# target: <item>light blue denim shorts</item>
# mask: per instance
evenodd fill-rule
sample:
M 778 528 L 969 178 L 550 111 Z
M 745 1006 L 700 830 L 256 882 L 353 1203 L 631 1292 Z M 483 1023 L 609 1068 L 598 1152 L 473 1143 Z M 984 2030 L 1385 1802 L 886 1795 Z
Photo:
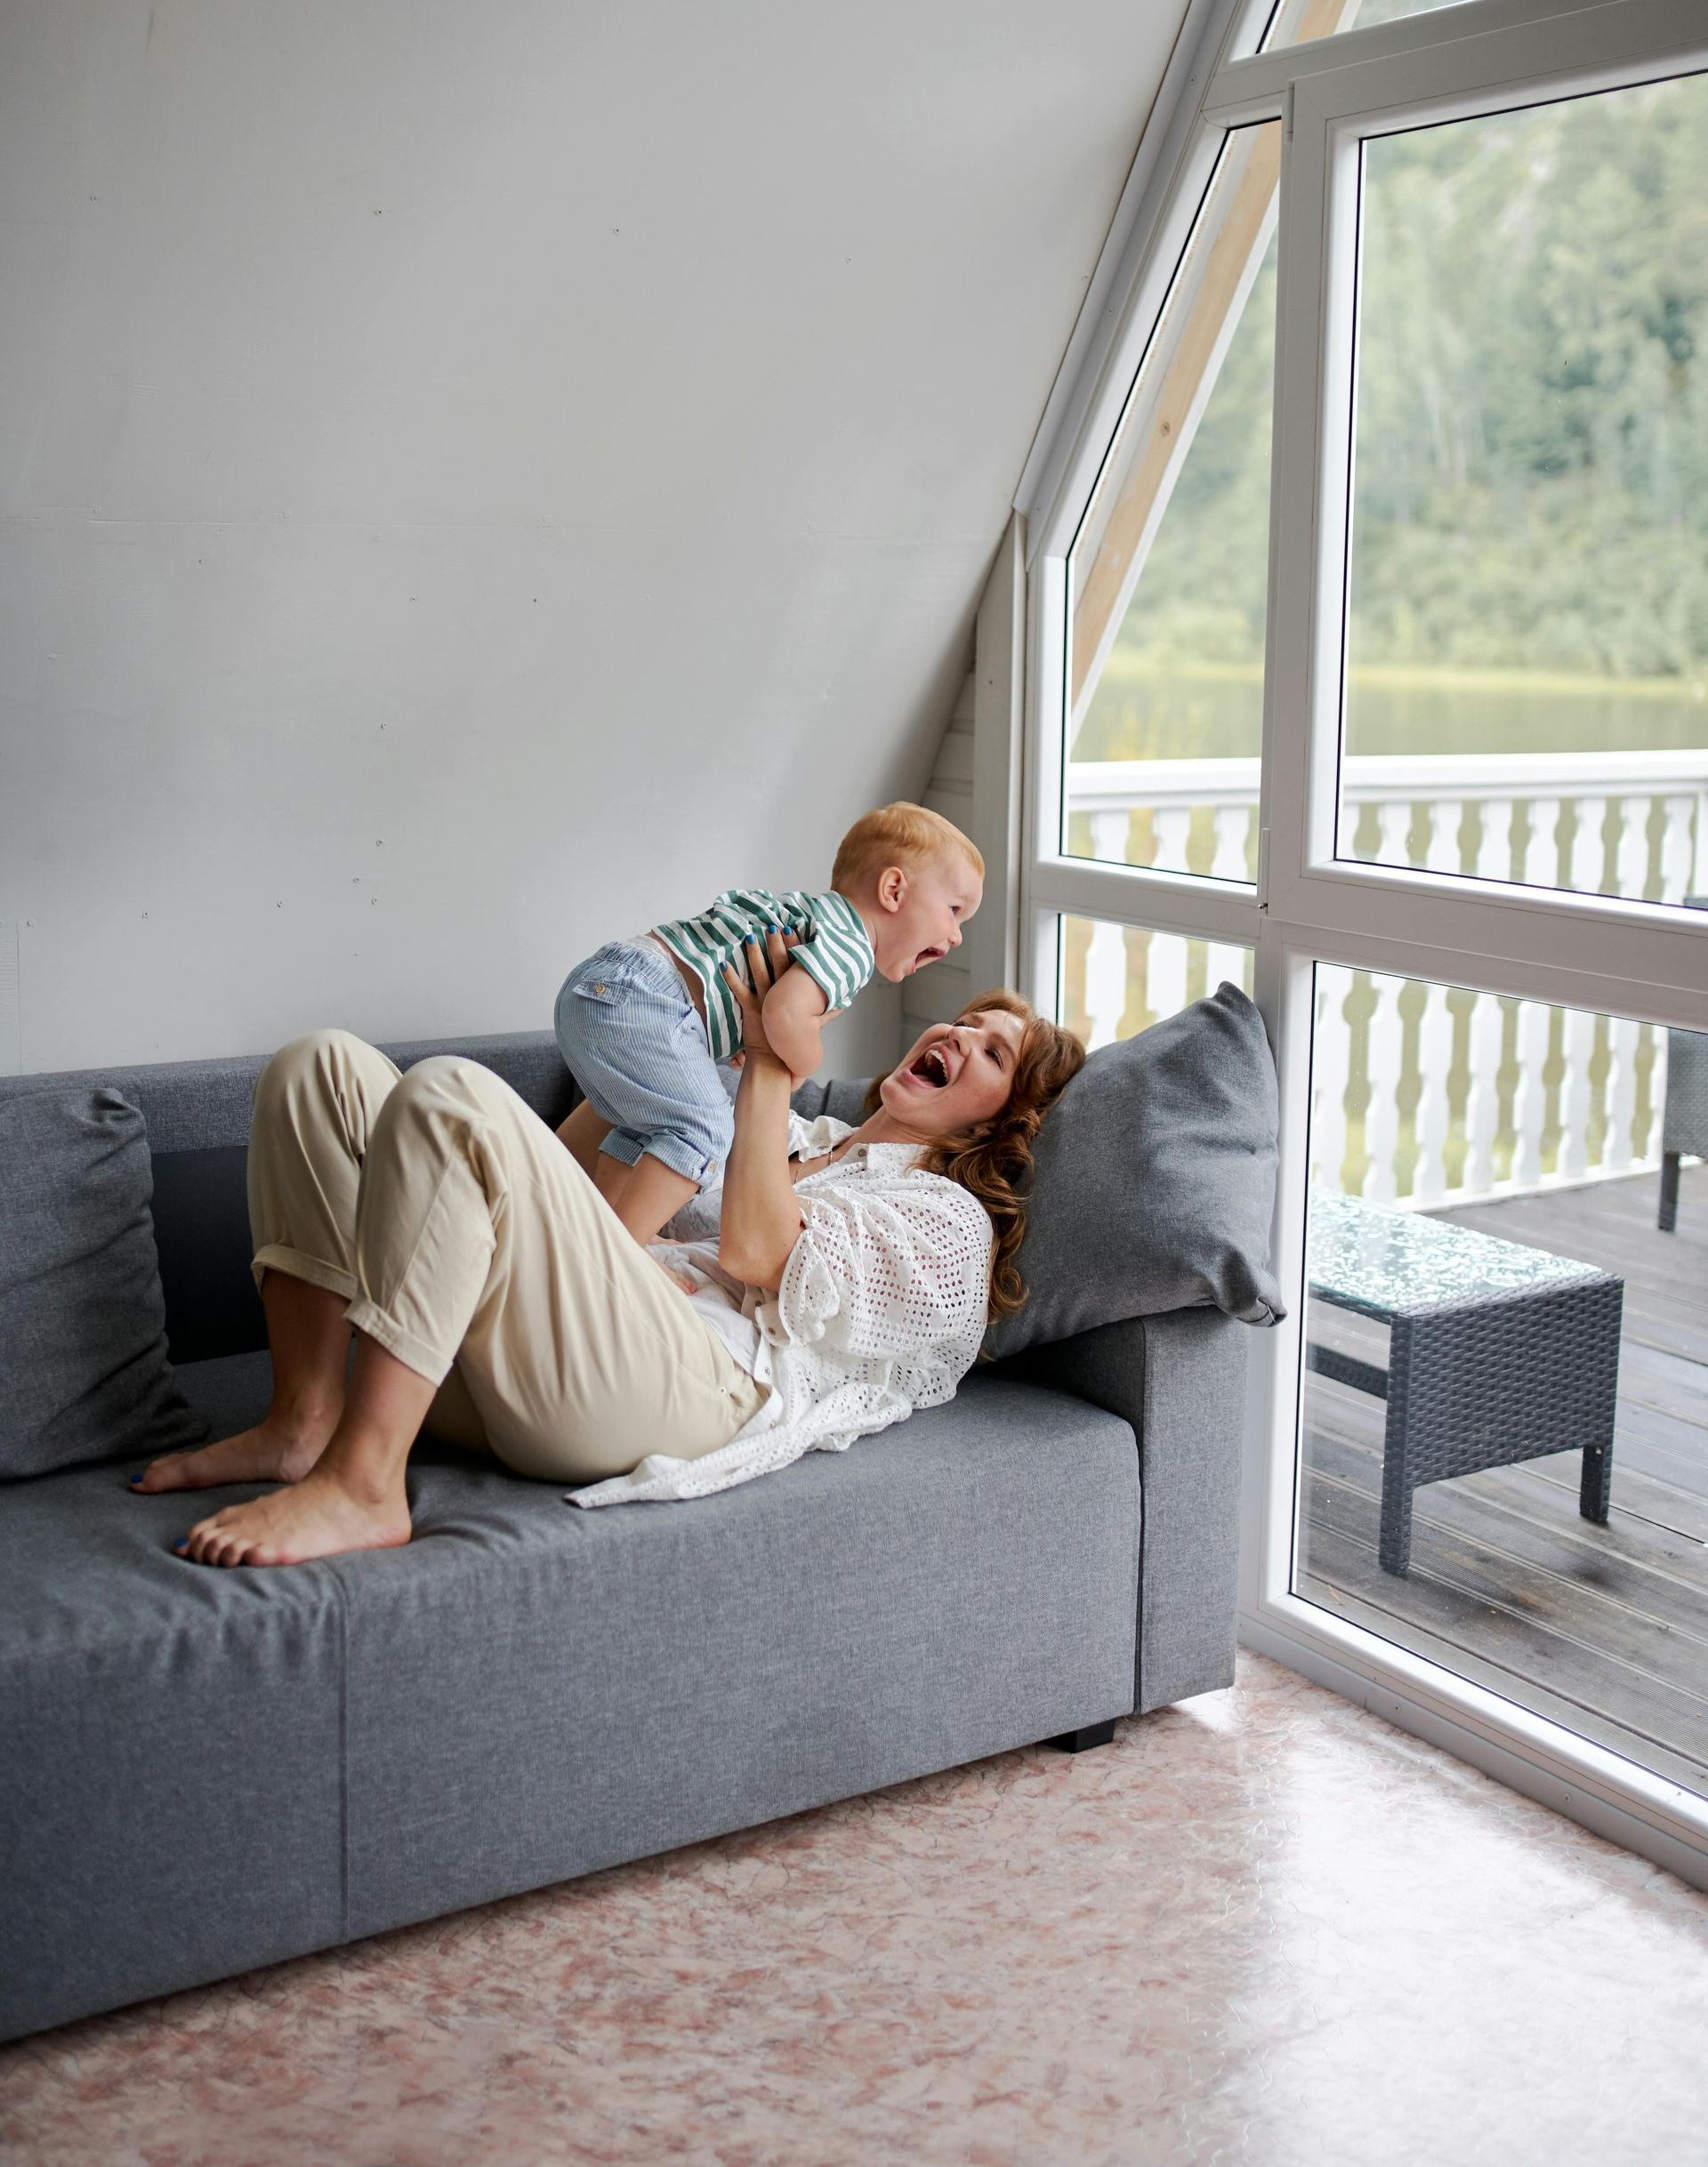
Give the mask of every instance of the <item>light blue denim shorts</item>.
M 727 1160 L 733 1135 L 732 1103 L 710 1051 L 706 1030 L 673 962 L 654 941 L 636 939 L 609 943 L 571 971 L 558 994 L 554 1032 L 565 1061 L 596 1114 L 613 1125 L 600 1148 L 627 1165 L 648 1153 L 686 1178 L 704 1185 Z

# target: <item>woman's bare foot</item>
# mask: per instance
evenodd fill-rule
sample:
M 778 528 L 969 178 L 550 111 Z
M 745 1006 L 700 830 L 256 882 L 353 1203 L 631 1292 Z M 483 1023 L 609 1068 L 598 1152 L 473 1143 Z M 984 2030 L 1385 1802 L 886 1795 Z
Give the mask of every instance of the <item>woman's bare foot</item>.
M 138 1494 L 152 1494 L 257 1481 L 298 1483 L 312 1470 L 336 1427 L 339 1411 L 335 1406 L 322 1417 L 287 1417 L 271 1413 L 256 1427 L 201 1448 L 171 1454 L 154 1460 L 130 1485 Z
M 308 1474 L 296 1486 L 226 1509 L 195 1525 L 176 1549 L 190 1560 L 218 1566 L 278 1566 L 360 1550 L 401 1546 L 410 1541 L 411 1523 L 406 1495 L 400 1483 L 395 1494 L 379 1501 L 359 1497 L 326 1470 Z

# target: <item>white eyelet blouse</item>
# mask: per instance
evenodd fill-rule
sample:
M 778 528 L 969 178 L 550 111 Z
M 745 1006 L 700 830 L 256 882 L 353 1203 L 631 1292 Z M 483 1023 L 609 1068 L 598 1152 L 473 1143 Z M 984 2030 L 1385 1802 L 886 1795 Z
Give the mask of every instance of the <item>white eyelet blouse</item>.
M 862 1145 L 800 1181 L 795 1189 L 804 1222 L 774 1296 L 714 1277 L 716 1191 L 709 1188 L 673 1226 L 698 1240 L 660 1249 L 673 1264 L 689 1263 L 729 1309 L 728 1324 L 752 1319 L 754 1376 L 770 1389 L 766 1403 L 729 1444 L 696 1460 L 650 1454 L 631 1472 L 566 1494 L 578 1506 L 697 1497 L 783 1467 L 811 1450 L 838 1451 L 922 1408 L 946 1403 L 977 1357 L 986 1328 L 994 1228 L 981 1204 L 962 1186 L 917 1167 L 914 1145 Z M 824 1116 L 810 1124 L 790 1114 L 790 1157 L 817 1157 L 850 1132 L 849 1125 Z M 741 1334 L 721 1328 L 719 1336 L 737 1349 Z

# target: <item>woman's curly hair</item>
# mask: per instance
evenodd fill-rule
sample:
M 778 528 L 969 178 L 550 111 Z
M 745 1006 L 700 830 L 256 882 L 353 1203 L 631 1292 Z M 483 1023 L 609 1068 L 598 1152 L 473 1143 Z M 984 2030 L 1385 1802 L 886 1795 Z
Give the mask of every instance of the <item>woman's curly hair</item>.
M 1032 1168 L 1034 1142 L 1045 1114 L 1085 1060 L 1085 1050 L 1078 1038 L 1037 1013 L 1019 995 L 998 988 L 967 1002 L 955 1020 L 994 1011 L 1019 1016 L 1024 1026 L 1008 1100 L 997 1116 L 972 1130 L 935 1141 L 920 1153 L 919 1166 L 964 1186 L 983 1205 L 995 1227 L 988 1312 L 992 1322 L 1015 1312 L 1025 1302 L 1027 1291 L 1017 1263 L 1025 1229 L 1027 1180 Z M 868 1099 L 869 1109 L 879 1102 L 876 1084 Z

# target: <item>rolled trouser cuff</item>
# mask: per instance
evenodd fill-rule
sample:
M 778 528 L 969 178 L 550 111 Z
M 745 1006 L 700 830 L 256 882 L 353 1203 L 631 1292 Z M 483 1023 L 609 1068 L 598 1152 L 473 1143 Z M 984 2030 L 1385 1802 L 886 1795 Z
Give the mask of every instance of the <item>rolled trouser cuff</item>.
M 273 1270 L 336 1294 L 348 1302 L 359 1292 L 356 1275 L 324 1260 L 283 1244 L 265 1244 L 252 1259 L 252 1272 L 258 1292 L 267 1270 Z
M 345 1314 L 351 1326 L 372 1339 L 400 1362 L 436 1387 L 440 1386 L 455 1364 L 455 1349 L 446 1354 L 406 1328 L 368 1297 L 359 1296 L 350 1303 Z

